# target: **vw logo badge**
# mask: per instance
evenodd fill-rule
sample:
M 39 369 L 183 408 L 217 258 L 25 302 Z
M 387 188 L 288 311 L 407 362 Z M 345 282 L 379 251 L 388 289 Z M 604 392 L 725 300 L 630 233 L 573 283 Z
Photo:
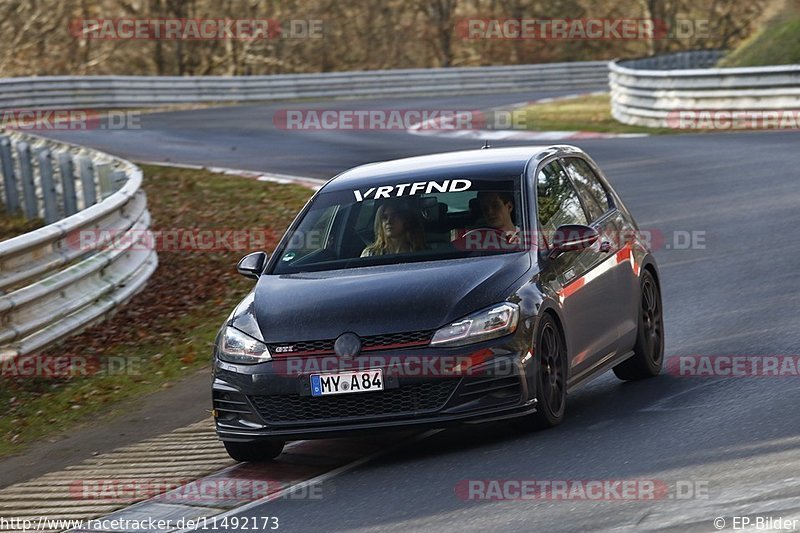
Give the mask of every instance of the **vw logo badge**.
M 354 357 L 360 353 L 362 345 L 360 338 L 356 334 L 347 332 L 341 335 L 336 339 L 334 346 L 335 353 L 340 357 L 345 358 L 350 358 Z

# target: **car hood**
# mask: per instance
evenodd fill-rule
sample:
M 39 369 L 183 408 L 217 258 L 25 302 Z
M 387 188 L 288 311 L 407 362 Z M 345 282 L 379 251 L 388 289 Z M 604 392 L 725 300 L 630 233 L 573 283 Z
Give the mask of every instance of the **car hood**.
M 524 252 L 495 256 L 377 266 L 331 271 L 261 276 L 256 286 L 252 305 L 245 306 L 253 311 L 263 339 L 270 343 L 333 339 L 345 332 L 353 332 L 362 336 L 436 329 L 482 308 L 507 299 L 509 287 L 531 267 L 530 256 Z

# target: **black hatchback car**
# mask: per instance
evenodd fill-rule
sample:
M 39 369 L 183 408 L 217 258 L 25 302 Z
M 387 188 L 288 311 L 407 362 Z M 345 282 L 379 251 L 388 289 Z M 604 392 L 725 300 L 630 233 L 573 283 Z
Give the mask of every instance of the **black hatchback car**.
M 595 163 L 580 149 L 570 146 L 477 149 L 365 165 L 346 171 L 326 183 L 304 207 L 270 257 L 261 251 L 242 258 L 238 271 L 257 280 L 254 290 L 236 307 L 219 332 L 214 353 L 213 404 L 217 432 L 234 460 L 266 460 L 279 455 L 286 440 L 335 436 L 358 431 L 445 425 L 451 423 L 510 419 L 521 428 L 550 427 L 563 421 L 567 392 L 610 368 L 623 380 L 643 379 L 660 373 L 664 349 L 663 321 L 658 270 L 648 242 Z

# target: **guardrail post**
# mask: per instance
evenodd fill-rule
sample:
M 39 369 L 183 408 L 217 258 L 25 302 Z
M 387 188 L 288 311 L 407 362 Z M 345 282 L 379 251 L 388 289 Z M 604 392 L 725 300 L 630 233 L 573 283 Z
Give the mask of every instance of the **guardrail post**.
M 84 208 L 94 205 L 97 201 L 96 186 L 94 176 L 94 167 L 93 163 L 90 159 L 82 158 L 80 160 L 80 175 L 82 186 L 84 202 Z
M 14 171 L 14 165 L 10 139 L 4 136 L 0 138 L 0 162 L 2 165 L 2 169 L 4 181 L 5 201 L 6 211 L 10 214 L 14 214 L 18 212 L 20 208 L 19 201 L 19 195 L 17 181 Z
M 111 173 L 111 182 L 113 187 L 113 191 L 115 192 L 124 186 L 128 178 L 125 172 L 120 170 L 118 170 Z
M 47 224 L 51 224 L 55 222 L 59 219 L 55 185 L 53 177 L 53 170 L 50 150 L 46 148 L 38 152 L 37 159 L 38 159 L 44 209 L 44 219 Z
M 35 185 L 31 159 L 30 146 L 25 142 L 19 142 L 16 146 L 19 159 L 21 179 L 22 183 L 24 206 L 24 211 L 26 218 L 33 219 L 38 217 L 38 209 L 35 191 Z
M 62 186 L 64 212 L 66 217 L 75 214 L 78 210 L 75 183 L 74 166 L 72 156 L 69 152 L 61 152 L 58 157 Z
M 113 181 L 113 173 L 111 165 L 104 163 L 99 163 L 94 166 L 95 174 L 95 179 L 99 187 L 101 200 L 104 200 L 112 194 L 116 190 Z

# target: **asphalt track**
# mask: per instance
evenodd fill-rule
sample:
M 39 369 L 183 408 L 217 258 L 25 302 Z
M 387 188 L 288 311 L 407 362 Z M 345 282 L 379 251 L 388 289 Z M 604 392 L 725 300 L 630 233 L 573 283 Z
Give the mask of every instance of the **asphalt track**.
M 623 384 L 609 373 L 569 396 L 567 422 L 549 431 L 519 436 L 503 423 L 449 429 L 334 478 L 321 500 L 278 500 L 239 512 L 241 516 L 278 516 L 283 531 L 330 530 L 367 530 L 637 531 L 646 529 L 715 531 L 714 518 L 725 518 L 725 531 L 733 527 L 733 516 L 800 518 L 800 377 L 685 377 L 669 372 L 646 382 Z M 641 225 L 666 237 L 655 253 L 660 265 L 665 306 L 666 348 L 669 359 L 690 355 L 798 355 L 800 340 L 797 270 L 800 264 L 798 133 L 764 132 L 704 134 L 574 142 L 589 152 L 601 166 Z M 557 94 L 553 93 L 516 94 L 234 106 L 144 116 L 141 130 L 61 132 L 51 136 L 96 147 L 136 160 L 165 161 L 327 177 L 356 164 L 412 155 L 476 147 L 475 141 L 413 136 L 402 132 L 303 132 L 276 130 L 271 119 L 275 110 L 313 107 L 386 109 L 403 108 L 479 109 Z M 484 479 L 589 480 L 654 480 L 670 488 L 670 494 L 655 501 L 576 500 L 464 501 L 455 490 L 460 481 Z M 704 247 L 677 249 L 684 232 L 704 232 Z M 708 497 L 674 498 L 677 485 L 708 489 Z

